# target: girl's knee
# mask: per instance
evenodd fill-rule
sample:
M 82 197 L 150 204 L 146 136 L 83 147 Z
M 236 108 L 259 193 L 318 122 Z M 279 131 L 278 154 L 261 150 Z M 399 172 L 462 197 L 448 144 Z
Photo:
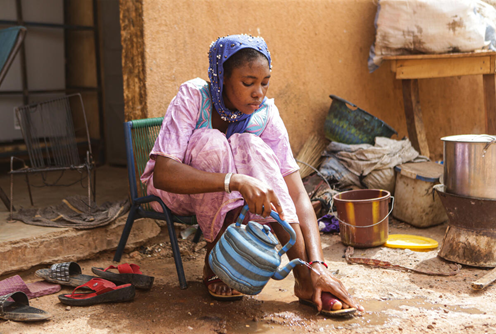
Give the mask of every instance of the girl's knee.
M 244 133 L 240 134 L 233 134 L 229 140 L 229 143 L 232 148 L 239 147 L 245 150 L 258 151 L 263 150 L 270 149 L 268 145 L 259 137 L 253 134 L 248 133 Z
M 232 163 L 232 154 L 229 143 L 224 134 L 217 130 L 209 129 L 201 129 L 195 131 L 191 137 L 186 154 L 185 163 L 203 171 L 216 172 L 229 172 L 229 167 Z

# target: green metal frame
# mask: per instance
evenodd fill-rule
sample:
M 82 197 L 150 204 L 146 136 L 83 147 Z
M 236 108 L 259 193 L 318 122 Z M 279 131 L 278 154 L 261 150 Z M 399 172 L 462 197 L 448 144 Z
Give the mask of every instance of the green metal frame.
M 124 129 L 129 181 L 132 204 L 116 253 L 114 257 L 114 261 L 119 262 L 121 257 L 135 219 L 142 218 L 152 218 L 166 221 L 168 229 L 172 249 L 179 281 L 182 289 L 187 288 L 183 267 L 173 223 L 175 221 L 187 224 L 196 224 L 196 217 L 175 216 L 159 197 L 151 195 L 147 195 L 146 187 L 140 182 L 139 178 L 143 173 L 149 158 L 149 154 L 153 147 L 162 125 L 163 117 L 155 118 L 135 120 L 124 123 Z M 149 203 L 155 201 L 161 205 L 163 212 L 157 212 L 152 209 Z M 193 241 L 197 243 L 201 235 L 201 231 L 199 228 Z

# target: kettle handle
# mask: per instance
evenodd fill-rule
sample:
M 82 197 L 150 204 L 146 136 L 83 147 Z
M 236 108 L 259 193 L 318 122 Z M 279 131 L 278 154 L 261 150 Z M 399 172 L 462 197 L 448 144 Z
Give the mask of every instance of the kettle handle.
M 278 255 L 281 256 L 287 252 L 296 242 L 296 234 L 294 230 L 290 225 L 290 224 L 285 221 L 281 220 L 277 212 L 271 210 L 270 216 L 276 220 L 290 236 L 290 240 L 279 250 Z M 240 227 L 242 222 L 244 219 L 248 211 L 248 205 L 245 205 L 242 210 L 236 222 L 236 227 Z

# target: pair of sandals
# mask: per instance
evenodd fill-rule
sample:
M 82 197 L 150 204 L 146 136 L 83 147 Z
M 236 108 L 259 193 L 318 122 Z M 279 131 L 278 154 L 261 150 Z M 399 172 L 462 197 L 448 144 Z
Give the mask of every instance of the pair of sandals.
M 66 305 L 77 306 L 87 306 L 104 303 L 132 301 L 135 296 L 135 288 L 149 290 L 153 286 L 154 277 L 144 275 L 140 270 L 139 265 L 125 263 L 117 266 L 110 266 L 105 269 L 93 267 L 92 272 L 100 277 L 98 277 L 82 274 L 81 267 L 75 262 L 56 263 L 49 268 L 36 271 L 35 275 L 49 282 L 75 287 L 71 294 L 62 294 L 58 296 L 59 300 Z M 109 269 L 117 269 L 119 273 L 110 272 Z M 85 292 L 80 290 L 91 290 L 91 292 Z

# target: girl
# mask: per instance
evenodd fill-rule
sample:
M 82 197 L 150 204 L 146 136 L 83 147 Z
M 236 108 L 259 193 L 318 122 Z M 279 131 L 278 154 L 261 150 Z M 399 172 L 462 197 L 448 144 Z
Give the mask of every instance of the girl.
M 209 53 L 209 83 L 198 78 L 182 84 L 178 93 L 169 105 L 162 127 L 141 180 L 147 186 L 148 194 L 159 196 L 176 215 L 195 215 L 205 238 L 208 242 L 204 270 L 204 282 L 213 298 L 229 300 L 239 299 L 243 296 L 218 279 L 208 265 L 208 254 L 227 227 L 234 222 L 245 202 L 249 205 L 250 219 L 262 223 L 271 223 L 270 210 L 274 209 L 282 219 L 290 223 L 297 235 L 296 244 L 286 253 L 290 259 L 299 258 L 309 262 L 320 275 L 300 265 L 294 269 L 295 284 L 294 293 L 302 302 L 311 303 L 321 312 L 323 298 L 327 301 L 323 311 L 329 311 L 353 308 L 364 310 L 351 297 L 341 282 L 331 275 L 324 260 L 315 213 L 298 172 L 298 167 L 292 154 L 286 129 L 273 100 L 266 97 L 271 75 L 271 58 L 266 43 L 262 38 L 245 35 L 233 35 L 220 38 L 211 45 Z M 278 223 L 271 225 L 281 243 L 285 244 L 289 239 L 287 234 Z M 154 210 L 162 211 L 158 203 L 153 203 Z

